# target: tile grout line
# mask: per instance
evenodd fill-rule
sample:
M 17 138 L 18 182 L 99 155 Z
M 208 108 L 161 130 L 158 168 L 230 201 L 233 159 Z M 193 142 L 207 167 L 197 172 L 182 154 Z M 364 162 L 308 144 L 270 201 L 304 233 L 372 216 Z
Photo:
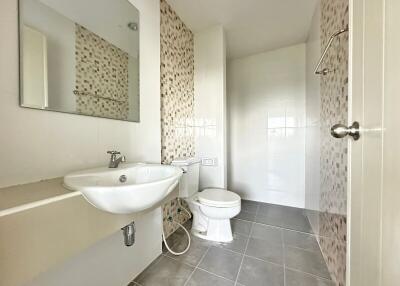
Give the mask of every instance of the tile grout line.
M 313 233 L 309 232 L 306 232 L 299 230 L 292 229 L 284 227 L 271 224 L 268 224 L 255 221 L 247 220 L 235 217 L 233 219 L 257 224 L 270 227 L 272 228 L 276 228 L 289 231 L 295 232 L 299 233 L 316 237 L 318 236 L 319 237 L 330 238 L 326 236 L 317 235 Z
M 320 276 L 311 273 L 305 272 L 301 270 L 289 267 L 286 266 L 286 269 L 294 271 L 311 276 L 313 276 L 313 277 L 329 281 L 334 281 L 331 279 Z M 273 262 L 256 257 L 248 255 L 245 254 L 244 256 L 252 259 L 260 261 L 266 263 L 274 265 L 279 267 L 283 267 L 284 265 Z
M 282 248 L 283 252 L 283 272 L 284 286 L 286 286 L 286 246 L 284 236 L 284 232 L 282 229 L 281 234 L 282 244 L 283 250 Z
M 189 281 L 193 275 L 194 273 L 201 263 L 211 247 L 212 246 L 208 246 L 207 250 L 205 252 L 202 256 L 197 264 L 194 268 L 190 275 L 189 276 L 184 284 L 184 286 L 186 286 Z
M 238 271 L 235 281 L 235 286 L 238 285 L 238 281 L 240 273 L 247 250 L 249 244 L 250 238 L 252 234 L 253 230 L 254 222 L 252 222 L 251 228 L 249 234 L 243 254 L 242 258 Z M 256 214 L 255 215 L 255 219 L 256 219 L 258 212 L 259 208 L 259 204 L 257 204 Z
M 220 278 L 231 282 L 235 282 L 235 281 L 222 276 L 211 272 L 207 270 L 200 267 L 195 268 L 198 269 L 207 273 L 213 276 L 219 277 Z
M 249 233 L 247 237 L 245 248 L 242 253 L 235 250 L 227 249 L 220 245 L 209 245 L 197 264 L 193 265 L 189 263 L 177 260 L 178 258 L 168 256 L 167 253 L 161 253 L 162 257 L 168 258 L 182 264 L 193 268 L 193 269 L 184 284 L 186 286 L 192 278 L 196 270 L 201 270 L 211 275 L 227 281 L 233 282 L 235 286 L 241 285 L 238 281 L 241 270 L 243 268 L 244 260 L 247 257 L 277 266 L 283 267 L 283 286 L 287 284 L 286 278 L 287 270 L 294 271 L 324 281 L 331 282 L 331 279 L 297 269 L 289 267 L 287 265 L 286 257 L 287 249 L 292 248 L 312 253 L 316 251 L 294 245 L 285 244 L 285 231 L 302 234 L 312 237 L 318 241 L 317 237 L 324 237 L 314 233 L 310 233 L 302 231 L 287 228 L 280 226 L 273 225 L 257 222 L 255 221 L 259 215 L 262 205 L 258 203 L 255 213 L 254 221 L 237 218 L 233 218 L 234 220 L 245 222 L 251 225 Z M 273 262 L 248 255 L 246 253 L 248 249 L 250 239 L 254 231 L 254 226 L 257 225 L 269 227 L 273 229 L 280 230 L 283 252 L 283 265 Z M 211 247 L 216 247 L 235 254 L 242 255 L 235 281 L 211 272 L 201 267 L 200 266 Z M 134 285 L 142 286 L 143 285 L 133 280 Z M 151 268 L 157 265 L 161 259 L 158 260 Z M 148 277 L 149 272 L 142 277 Z M 245 234 L 238 234 L 244 238 Z M 320 246 L 315 249 L 320 251 Z
M 236 276 L 235 283 L 234 285 L 236 286 L 238 283 L 238 281 L 240 273 L 243 263 L 245 256 L 245 254 L 247 250 L 250 239 L 250 235 L 252 234 L 253 225 L 255 224 L 252 224 L 249 236 L 247 239 L 246 246 L 244 250 L 244 254 L 243 252 L 241 262 L 240 264 L 237 275 Z
M 265 263 L 275 265 L 273 266 L 283 267 L 283 264 L 278 264 L 280 263 L 273 262 L 266 260 L 256 257 L 248 255 L 244 255 L 245 257 L 260 261 Z
M 329 282 L 333 282 L 333 280 L 328 278 L 322 277 L 317 275 L 302 271 L 301 270 L 289 267 L 285 267 L 289 270 L 297 272 L 303 274 L 313 277 L 317 279 L 323 280 Z
M 132 282 L 137 284 L 141 286 L 141 284 L 135 281 L 136 278 L 145 271 L 152 268 L 156 265 L 161 261 L 161 257 L 159 256 L 164 256 L 162 252 L 155 260 L 157 260 L 157 259 L 159 260 L 152 265 L 150 265 L 147 267 L 132 280 Z M 143 277 L 143 278 L 147 277 L 148 273 L 146 273 Z

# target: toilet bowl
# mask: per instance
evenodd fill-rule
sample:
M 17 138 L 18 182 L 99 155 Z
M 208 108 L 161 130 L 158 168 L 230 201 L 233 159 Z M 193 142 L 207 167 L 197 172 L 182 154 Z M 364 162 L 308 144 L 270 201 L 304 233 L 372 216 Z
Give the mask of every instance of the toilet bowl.
M 189 207 L 193 214 L 192 233 L 195 236 L 208 240 L 219 242 L 229 242 L 233 240 L 230 219 L 237 215 L 241 209 L 241 200 L 240 196 L 232 192 L 222 189 L 209 188 L 197 193 L 185 200 L 188 202 Z
M 209 188 L 199 191 L 199 182 L 200 160 L 195 158 L 186 158 L 172 161 L 172 165 L 180 167 L 184 172 L 179 183 L 179 197 L 186 200 L 193 215 L 192 232 L 193 235 L 204 239 L 219 242 L 229 242 L 233 240 L 232 232 L 230 223 L 230 219 L 237 215 L 241 209 L 241 200 L 240 196 L 228 190 L 217 188 Z

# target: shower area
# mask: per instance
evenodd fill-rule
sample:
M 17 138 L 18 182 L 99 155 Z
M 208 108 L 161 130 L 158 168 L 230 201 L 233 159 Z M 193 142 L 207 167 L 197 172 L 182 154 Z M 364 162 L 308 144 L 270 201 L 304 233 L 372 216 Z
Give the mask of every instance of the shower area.
M 254 201 L 261 205 L 269 206 L 269 218 L 251 212 L 250 203 L 244 203 L 238 219 L 276 226 L 314 235 L 334 285 L 345 285 L 346 281 L 347 200 L 348 144 L 347 140 L 339 140 L 330 134 L 332 126 L 339 123 L 348 124 L 348 87 L 349 27 L 348 0 L 319 0 L 315 8 L 309 30 L 304 42 L 270 51 L 228 61 L 227 66 L 228 165 L 228 189 L 238 193 L 245 200 Z M 274 205 L 284 206 L 274 214 Z

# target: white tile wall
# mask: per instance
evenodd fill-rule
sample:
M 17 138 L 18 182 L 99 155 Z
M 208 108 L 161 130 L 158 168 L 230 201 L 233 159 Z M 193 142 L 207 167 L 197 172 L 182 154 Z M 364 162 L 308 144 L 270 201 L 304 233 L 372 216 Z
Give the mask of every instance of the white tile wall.
M 305 44 L 293 46 L 232 61 L 228 65 L 228 82 L 229 148 L 228 187 L 242 196 L 242 198 L 278 204 L 300 207 L 304 207 L 305 193 L 304 181 L 305 171 Z
M 321 137 L 320 127 L 321 123 L 320 118 L 320 110 L 321 98 L 320 93 L 321 77 L 314 74 L 314 70 L 315 66 L 318 61 L 321 54 L 320 25 L 320 20 L 321 12 L 320 3 L 318 3 L 315 9 L 306 45 L 306 162 L 305 160 L 306 172 L 305 182 L 306 190 L 306 196 L 305 207 L 311 210 L 320 211 L 320 198 L 321 194 L 320 181 L 320 145 Z M 311 212 L 308 216 L 310 222 L 313 228 L 314 232 L 319 233 L 319 212 Z
M 226 103 L 225 70 L 225 51 L 224 32 L 222 26 L 216 26 L 203 31 L 196 33 L 194 41 L 195 61 L 195 73 L 194 77 L 195 103 L 194 107 L 195 115 L 195 145 L 196 157 L 203 158 L 210 158 L 215 159 L 215 164 L 211 166 L 202 165 L 200 171 L 200 189 L 211 187 L 226 188 L 227 182 L 227 178 L 226 171 L 227 167 L 226 156 Z

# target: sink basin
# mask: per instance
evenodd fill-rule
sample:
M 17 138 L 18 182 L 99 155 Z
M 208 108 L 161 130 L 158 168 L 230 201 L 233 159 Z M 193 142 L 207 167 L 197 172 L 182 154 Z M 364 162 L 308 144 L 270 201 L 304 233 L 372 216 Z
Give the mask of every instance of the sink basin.
M 71 190 L 80 191 L 87 201 L 97 208 L 111 213 L 120 214 L 127 214 L 144 210 L 153 206 L 162 201 L 177 185 L 182 174 L 182 170 L 177 167 L 167 165 L 135 163 L 136 164 L 124 164 L 114 170 L 106 167 L 86 170 L 72 173 L 64 177 L 64 186 Z

